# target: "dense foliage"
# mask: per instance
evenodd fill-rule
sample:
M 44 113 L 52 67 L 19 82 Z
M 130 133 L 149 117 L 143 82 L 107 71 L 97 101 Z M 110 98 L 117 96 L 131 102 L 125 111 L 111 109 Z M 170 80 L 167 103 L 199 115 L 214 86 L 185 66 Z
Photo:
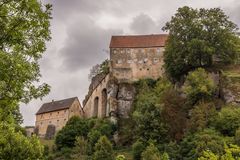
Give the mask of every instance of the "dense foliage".
M 237 31 L 237 26 L 232 22 L 229 19 L 221 9 L 217 8 L 205 9 L 203 8 L 199 9 L 195 9 L 185 6 L 186 7 L 179 8 L 176 13 L 172 18 L 162 29 L 169 32 L 169 36 L 165 50 L 164 57 L 165 69 L 169 76 L 173 79 L 178 79 L 189 71 L 199 67 L 203 67 L 212 66 L 215 60 L 225 63 L 233 63 L 239 56 L 239 45 L 240 45 L 238 36 L 234 33 Z
M 39 80 L 41 76 L 38 62 L 46 48 L 45 42 L 50 40 L 50 31 L 51 5 L 43 5 L 37 0 L 1 0 L 0 3 L 0 159 L 11 160 L 15 159 L 24 160 L 41 159 L 43 155 L 43 147 L 40 143 L 37 137 L 27 138 L 20 126 L 23 120 L 19 108 L 19 103 L 28 103 L 31 99 L 41 98 L 49 92 L 50 88 L 46 83 L 38 84 Z

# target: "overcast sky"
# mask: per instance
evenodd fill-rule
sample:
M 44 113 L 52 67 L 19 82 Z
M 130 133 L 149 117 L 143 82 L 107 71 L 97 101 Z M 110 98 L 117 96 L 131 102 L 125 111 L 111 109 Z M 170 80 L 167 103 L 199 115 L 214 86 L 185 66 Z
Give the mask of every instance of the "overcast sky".
M 108 50 L 111 35 L 140 34 L 153 34 L 162 33 L 161 29 L 167 21 L 169 21 L 172 15 L 176 12 L 177 8 L 187 5 L 196 8 L 205 7 L 203 8 L 221 7 L 230 17 L 230 19 L 240 26 L 240 0 L 44 0 L 43 3 L 51 3 L 53 6 L 53 18 L 51 22 L 52 40 L 47 43 L 47 49 L 40 62 L 42 77 L 42 82 L 48 83 L 51 87 L 51 91 L 49 95 L 40 100 L 35 100 L 26 105 L 21 105 L 21 110 L 24 120 L 24 125 L 34 125 L 35 121 L 35 114 L 42 104 L 53 99 L 58 100 L 76 96 L 82 101 L 88 90 L 89 81 L 88 80 L 88 74 L 91 66 L 100 63 L 105 59 L 109 57 Z

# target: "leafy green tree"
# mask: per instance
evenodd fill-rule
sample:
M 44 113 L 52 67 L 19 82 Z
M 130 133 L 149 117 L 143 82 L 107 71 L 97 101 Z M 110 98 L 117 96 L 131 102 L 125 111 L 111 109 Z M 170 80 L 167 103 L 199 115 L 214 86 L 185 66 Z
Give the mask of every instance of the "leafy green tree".
M 0 122 L 0 159 L 8 160 L 12 160 L 16 159 L 21 160 L 28 160 L 39 159 L 43 158 L 43 154 L 44 148 L 40 143 L 40 142 L 36 136 L 33 136 L 29 138 L 23 135 L 21 131 L 17 132 L 16 133 L 14 125 L 3 123 L 5 122 Z
M 191 132 L 203 131 L 204 129 L 208 127 L 213 120 L 217 113 L 215 106 L 213 103 L 207 103 L 201 102 L 190 111 L 190 118 L 188 128 Z
M 109 73 L 109 60 L 108 59 L 104 60 L 101 64 L 94 65 L 90 70 L 90 74 L 89 72 L 88 79 L 91 80 L 92 80 L 92 78 L 96 77 L 96 76 L 101 74 L 105 75 Z
M 141 155 L 142 153 L 145 149 L 146 148 L 144 143 L 140 140 L 137 140 L 132 146 L 133 156 L 134 160 L 141 160 Z
M 240 126 L 240 109 L 239 107 L 231 106 L 225 106 L 227 107 L 223 107 L 219 113 L 218 111 L 218 113 L 214 120 L 211 124 L 213 126 L 219 131 L 223 134 L 229 136 L 234 136 L 236 132 L 236 131 Z
M 225 145 L 225 153 L 223 155 L 219 155 L 215 154 L 212 152 L 208 150 L 207 150 L 203 152 L 203 156 L 199 157 L 198 160 L 239 160 L 240 158 L 240 148 L 239 146 L 230 144 L 230 146 Z
M 181 143 L 181 154 L 184 160 L 189 160 L 196 159 L 202 155 L 205 150 L 209 150 L 218 155 L 219 155 L 223 154 L 224 150 L 224 146 L 225 140 L 219 133 L 214 130 L 209 129 L 205 129 L 204 131 L 198 132 L 194 134 L 190 134 L 186 135 L 186 136 Z
M 74 159 L 79 159 L 84 160 L 88 158 L 87 151 L 88 142 L 84 139 L 84 137 L 79 136 L 81 137 L 76 137 L 75 146 L 73 149 L 73 150 L 74 155 L 72 157 L 76 158 Z
M 112 145 L 111 143 L 106 136 L 102 136 L 98 141 L 95 146 L 95 151 L 93 156 L 93 160 L 114 160 Z
M 90 130 L 88 124 L 87 120 L 83 119 L 79 118 L 81 117 L 73 116 L 62 129 L 57 134 L 55 139 L 55 143 L 57 147 L 58 150 L 65 147 L 69 147 L 71 148 L 75 146 L 75 143 L 76 137 L 81 136 L 85 138 L 86 138 L 89 131 Z
M 32 99 L 42 97 L 49 92 L 49 86 L 44 83 L 40 85 L 36 85 L 41 75 L 38 62 L 46 48 L 45 43 L 46 41 L 50 40 L 50 23 L 49 19 L 51 18 L 51 6 L 48 4 L 44 6 L 37 0 L 2 0 L 0 4 L 0 74 L 0 121 L 6 121 L 13 122 L 15 117 L 13 116 L 18 110 L 18 106 L 20 102 L 27 103 Z
M 167 154 L 168 152 L 169 157 L 171 157 L 171 160 L 177 160 L 181 159 L 181 155 L 180 151 L 181 151 L 180 145 L 176 142 L 171 141 L 171 142 L 165 145 L 164 150 Z
M 94 147 L 97 142 L 102 135 L 101 134 L 98 130 L 91 130 L 88 134 L 87 139 L 88 137 L 88 154 L 92 154 L 94 151 Z
M 143 151 L 141 155 L 142 159 L 143 160 L 161 160 L 161 156 L 159 151 L 155 145 L 151 143 L 150 145 L 149 143 L 149 147 L 148 145 L 144 151 Z
M 166 123 L 163 118 L 162 113 L 163 109 L 163 105 L 160 101 L 161 97 L 158 96 L 163 95 L 163 93 L 164 89 L 162 87 L 164 86 L 158 87 L 162 83 L 157 83 L 155 87 L 155 84 L 153 87 L 147 84 L 147 81 L 143 81 L 141 85 L 139 85 L 139 90 L 135 100 L 134 105 L 133 119 L 135 123 L 136 136 L 141 138 L 146 142 L 151 139 L 156 141 L 157 143 L 161 143 L 167 140 L 168 134 L 168 127 Z
M 203 68 L 199 68 L 194 71 L 189 73 L 186 79 L 184 86 L 184 91 L 186 94 L 189 102 L 193 105 L 194 105 L 201 100 L 209 100 L 213 97 L 215 89 L 216 88 L 214 83 L 213 79 L 210 78 L 207 73 Z
M 165 69 L 167 73 L 172 79 L 179 80 L 181 76 L 185 74 L 189 71 L 196 68 L 201 67 L 212 66 L 214 60 L 218 60 L 224 63 L 232 63 L 236 60 L 239 55 L 239 39 L 235 33 L 237 30 L 237 25 L 230 21 L 228 16 L 219 8 L 204 9 L 204 8 L 199 9 L 195 9 L 185 6 L 178 9 L 176 14 L 172 18 L 163 28 L 164 31 L 169 31 L 169 35 L 165 49 L 164 58 L 165 65 Z

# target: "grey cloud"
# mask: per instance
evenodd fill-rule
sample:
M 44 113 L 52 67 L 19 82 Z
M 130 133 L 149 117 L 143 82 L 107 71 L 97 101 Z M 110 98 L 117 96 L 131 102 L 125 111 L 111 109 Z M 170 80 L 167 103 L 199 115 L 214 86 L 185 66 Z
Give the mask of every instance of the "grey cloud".
M 96 26 L 92 20 L 84 18 L 81 18 L 81 20 L 75 23 L 67 29 L 67 38 L 64 46 L 60 51 L 60 53 L 63 58 L 63 62 L 62 67 L 63 67 L 69 71 L 74 71 L 88 67 L 89 67 L 106 59 L 109 55 L 103 51 L 107 49 L 108 49 L 110 39 L 112 34 L 118 34 L 122 32 L 119 30 L 114 30 L 108 29 L 110 30 L 103 29 L 98 26 Z
M 152 19 L 149 15 L 141 13 L 141 14 L 133 18 L 133 20 L 131 24 L 130 23 L 130 28 L 134 33 L 139 34 L 148 34 L 159 33 L 161 30 L 160 26 Z

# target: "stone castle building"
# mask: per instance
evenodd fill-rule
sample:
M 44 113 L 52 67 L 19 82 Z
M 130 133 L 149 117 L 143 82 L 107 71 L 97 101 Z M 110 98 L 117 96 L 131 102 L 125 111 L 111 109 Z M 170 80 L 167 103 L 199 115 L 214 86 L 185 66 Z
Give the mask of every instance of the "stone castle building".
M 101 117 L 99 118 L 109 117 L 113 118 L 114 117 L 122 117 L 127 118 L 129 114 L 134 97 L 135 93 L 135 88 L 131 83 L 140 79 L 144 79 L 149 78 L 156 79 L 160 77 L 163 73 L 163 54 L 165 45 L 168 35 L 164 34 L 157 35 L 146 35 L 124 36 L 112 36 L 109 48 L 110 48 L 110 65 L 109 63 L 110 70 L 109 74 L 105 75 L 104 74 L 100 74 L 93 78 L 90 86 L 89 91 L 83 102 L 83 106 L 84 112 L 86 117 Z
M 42 105 L 36 114 L 35 130 L 40 137 L 45 137 L 47 133 L 51 135 L 47 135 L 51 137 L 59 130 L 63 128 L 68 120 L 73 116 L 83 116 L 83 111 L 80 103 L 77 97 L 72 97 L 74 98 L 70 98 L 62 100 L 49 102 Z

